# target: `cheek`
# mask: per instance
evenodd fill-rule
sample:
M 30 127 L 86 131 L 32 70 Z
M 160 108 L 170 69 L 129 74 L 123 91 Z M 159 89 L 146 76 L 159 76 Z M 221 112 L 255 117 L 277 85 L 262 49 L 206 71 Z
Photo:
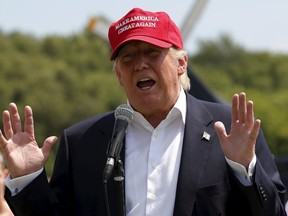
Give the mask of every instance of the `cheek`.
M 122 77 L 120 71 L 119 73 L 119 69 L 116 68 L 115 71 L 115 73 L 117 77 L 118 81 L 121 86 L 123 86 Z
M 128 74 L 126 72 L 125 74 L 117 73 L 117 76 L 119 84 L 124 88 L 128 88 L 131 84 L 131 80 Z
M 121 78 L 119 77 L 118 76 L 118 81 L 121 86 L 123 87 L 123 83 Z

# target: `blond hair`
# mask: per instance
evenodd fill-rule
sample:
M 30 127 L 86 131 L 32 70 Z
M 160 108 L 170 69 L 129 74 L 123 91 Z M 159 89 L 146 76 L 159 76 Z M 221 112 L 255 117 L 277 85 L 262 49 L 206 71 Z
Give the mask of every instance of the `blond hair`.
M 185 71 L 180 77 L 180 83 L 183 88 L 183 89 L 188 91 L 189 90 L 191 86 L 190 82 L 190 78 L 189 78 L 187 69 L 188 67 L 187 68 L 186 66 Z M 173 47 L 169 49 L 172 50 L 172 51 L 176 58 L 183 58 L 187 57 L 188 60 L 188 56 L 186 51 L 182 49 L 178 49 Z

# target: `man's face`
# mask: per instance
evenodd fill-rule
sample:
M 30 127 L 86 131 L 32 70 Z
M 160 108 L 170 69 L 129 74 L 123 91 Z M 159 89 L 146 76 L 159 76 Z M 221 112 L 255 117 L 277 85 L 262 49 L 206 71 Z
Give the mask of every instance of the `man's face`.
M 166 49 L 158 47 L 148 43 L 137 41 L 132 41 L 125 44 L 119 51 L 115 64 L 116 73 L 119 81 L 125 91 L 129 101 L 133 108 L 146 116 L 159 113 L 168 113 L 175 103 L 179 95 L 180 89 L 179 76 L 183 74 L 187 66 L 187 58 L 181 58 L 177 57 L 171 48 Z

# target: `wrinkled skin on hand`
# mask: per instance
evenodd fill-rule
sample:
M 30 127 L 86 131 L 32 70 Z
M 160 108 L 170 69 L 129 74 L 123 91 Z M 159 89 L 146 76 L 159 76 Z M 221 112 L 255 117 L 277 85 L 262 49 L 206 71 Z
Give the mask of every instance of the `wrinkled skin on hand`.
M 258 119 L 254 120 L 253 102 L 251 101 L 246 102 L 246 93 L 240 93 L 239 95 L 235 94 L 232 99 L 232 117 L 231 130 L 228 135 L 222 122 L 216 122 L 214 126 L 219 138 L 222 149 L 224 153 L 227 158 L 233 161 L 241 164 L 247 168 L 252 160 L 255 153 L 255 146 L 257 137 L 259 133 L 260 125 L 260 120 Z
M 5 110 L 3 113 L 2 119 L 4 134 L 0 130 L 0 146 L 11 177 L 14 178 L 29 174 L 39 170 L 44 167 L 44 166 L 48 160 L 50 152 L 53 146 L 57 142 L 57 137 L 53 136 L 48 137 L 44 142 L 41 149 L 38 145 L 35 139 L 33 117 L 32 110 L 30 106 L 26 106 L 24 110 L 24 114 L 25 118 L 24 123 L 22 128 L 21 119 L 17 107 L 15 103 L 9 103 L 9 110 Z

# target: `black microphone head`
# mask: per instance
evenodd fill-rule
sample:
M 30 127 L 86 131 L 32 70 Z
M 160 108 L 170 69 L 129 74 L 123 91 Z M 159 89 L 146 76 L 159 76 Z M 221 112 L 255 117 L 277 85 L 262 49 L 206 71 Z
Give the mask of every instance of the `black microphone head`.
M 119 105 L 116 109 L 115 112 L 114 116 L 115 114 L 115 119 L 118 120 L 116 119 L 121 119 L 127 121 L 129 123 L 131 122 L 134 116 L 134 112 L 132 108 L 130 108 L 132 107 L 126 104 L 121 104 L 123 105 Z

